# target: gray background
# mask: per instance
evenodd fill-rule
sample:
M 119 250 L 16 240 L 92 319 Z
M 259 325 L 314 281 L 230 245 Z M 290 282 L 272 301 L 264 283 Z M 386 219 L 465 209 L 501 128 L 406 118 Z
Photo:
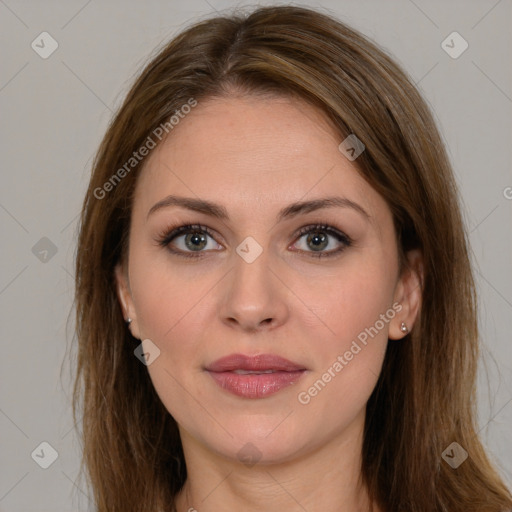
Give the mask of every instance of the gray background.
M 73 259 L 77 220 L 94 153 L 112 115 L 128 89 L 134 75 L 152 51 L 192 21 L 236 5 L 222 0 L 189 0 L 184 5 L 171 1 L 30 1 L 0 0 L 1 77 L 0 82 L 0 104 L 2 112 L 0 214 L 2 234 L 2 262 L 0 274 L 0 296 L 2 355 L 0 359 L 0 512 L 11 512 L 92 510 L 83 481 L 77 480 L 80 448 L 73 427 L 70 405 L 72 365 L 64 364 L 73 336 L 73 321 L 66 327 L 73 291 Z M 510 333 L 512 329 L 512 213 L 511 135 L 512 105 L 511 36 L 512 0 L 428 1 L 424 0 L 370 1 L 326 1 L 306 5 L 324 7 L 389 50 L 411 75 L 431 105 L 448 148 L 461 190 L 476 270 L 479 293 L 483 346 L 479 383 L 479 426 L 482 438 L 508 484 L 512 486 L 512 346 Z M 48 31 L 60 46 L 48 59 L 42 59 L 30 46 L 42 31 Z M 455 30 L 469 43 L 469 48 L 455 60 L 441 48 L 441 42 Z M 45 440 L 58 452 L 58 459 L 47 469 L 40 468 L 30 454 Z

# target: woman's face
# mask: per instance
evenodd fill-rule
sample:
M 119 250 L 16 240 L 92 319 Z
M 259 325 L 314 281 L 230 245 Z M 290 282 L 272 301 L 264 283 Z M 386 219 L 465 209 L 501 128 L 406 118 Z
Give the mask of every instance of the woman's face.
M 354 164 L 337 148 L 342 141 L 317 110 L 297 100 L 232 97 L 201 102 L 174 128 L 169 138 L 148 157 L 138 182 L 133 207 L 127 268 L 117 270 L 119 296 L 125 313 L 133 319 L 130 328 L 149 354 L 148 372 L 163 403 L 178 424 L 184 442 L 227 457 L 245 461 L 282 462 L 361 433 L 367 401 L 377 381 L 389 338 L 401 338 L 400 324 L 404 320 L 410 329 L 414 320 L 414 285 L 399 275 L 397 247 L 391 212 L 382 197 L 358 174 Z M 171 236 L 172 229 L 187 225 L 198 225 Z

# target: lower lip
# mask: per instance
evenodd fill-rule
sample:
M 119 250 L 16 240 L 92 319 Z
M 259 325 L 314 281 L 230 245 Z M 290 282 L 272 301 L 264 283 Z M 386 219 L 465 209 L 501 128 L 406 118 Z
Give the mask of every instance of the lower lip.
M 278 371 L 273 373 L 251 374 L 237 374 L 233 372 L 208 372 L 219 386 L 235 395 L 246 398 L 263 398 L 271 395 L 297 382 L 305 372 L 305 370 L 297 371 Z

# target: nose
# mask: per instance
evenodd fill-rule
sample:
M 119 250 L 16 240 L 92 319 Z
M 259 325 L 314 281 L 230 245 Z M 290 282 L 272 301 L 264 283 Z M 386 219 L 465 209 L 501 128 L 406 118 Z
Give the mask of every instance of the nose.
M 234 267 L 223 282 L 219 312 L 222 322 L 233 328 L 246 332 L 253 332 L 263 330 L 272 330 L 286 322 L 289 314 L 289 307 L 288 303 L 291 293 L 283 283 L 282 277 L 278 278 L 279 271 L 277 263 L 270 261 L 268 251 L 264 250 L 254 261 L 249 263 L 236 253 L 233 253 Z

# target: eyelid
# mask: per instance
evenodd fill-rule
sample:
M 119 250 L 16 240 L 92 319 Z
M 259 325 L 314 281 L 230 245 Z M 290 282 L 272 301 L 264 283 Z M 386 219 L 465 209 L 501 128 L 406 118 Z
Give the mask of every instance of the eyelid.
M 294 236 L 299 237 L 315 230 L 324 231 L 328 233 L 337 238 L 341 238 L 348 243 L 352 243 L 352 239 L 343 231 L 330 224 L 322 223 L 313 223 L 305 226 L 299 229 Z

